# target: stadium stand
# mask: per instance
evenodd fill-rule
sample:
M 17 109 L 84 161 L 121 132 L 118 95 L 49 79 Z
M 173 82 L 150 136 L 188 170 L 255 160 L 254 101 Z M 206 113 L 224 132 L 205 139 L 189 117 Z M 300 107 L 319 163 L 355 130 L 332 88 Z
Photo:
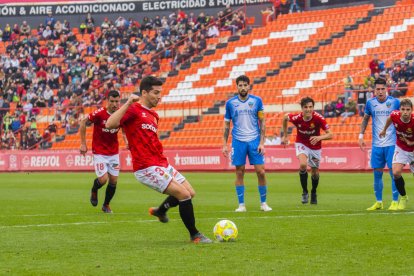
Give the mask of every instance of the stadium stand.
M 157 74 L 165 79 L 164 96 L 158 110 L 161 117 L 159 132 L 166 148 L 199 147 L 217 147 L 222 145 L 223 109 L 225 101 L 234 94 L 234 79 L 241 74 L 248 74 L 253 81 L 253 94 L 261 96 L 266 106 L 268 133 L 280 133 L 283 112 L 299 110 L 298 100 L 305 95 L 312 96 L 317 102 L 316 108 L 322 112 L 327 102 L 337 102 L 339 98 L 347 100 L 347 91 L 356 101 L 360 92 L 369 96 L 372 77 L 368 64 L 375 53 L 385 65 L 380 74 L 390 79 L 390 93 L 398 89 L 402 77 L 409 81 L 414 79 L 414 69 L 411 48 L 414 43 L 414 5 L 409 1 L 400 1 L 395 6 L 377 9 L 372 5 L 364 5 L 279 15 L 276 21 L 268 22 L 266 26 L 234 32 L 222 28 L 221 36 L 208 39 L 206 49 L 189 56 L 181 62 L 173 63 L 177 56 L 162 59 Z M 89 102 L 88 106 L 68 107 L 38 108 L 36 135 L 41 142 L 40 133 L 44 133 L 52 119 L 57 122 L 58 129 L 49 143 L 43 143 L 45 148 L 60 149 L 78 149 L 79 143 L 76 121 L 94 109 L 93 104 L 102 102 L 102 94 L 115 84 L 121 92 L 124 99 L 135 91 L 138 81 L 126 81 L 122 81 L 100 88 L 106 80 L 96 81 L 97 95 L 83 98 Z M 325 142 L 332 145 L 356 144 L 361 117 L 356 114 L 344 120 L 339 116 L 327 119 L 335 134 L 335 140 Z M 98 68 L 106 61 L 91 55 L 86 55 L 88 49 L 82 49 L 85 64 L 95 63 Z M 71 28 L 76 40 L 89 42 L 95 38 L 89 34 L 80 34 L 78 28 Z M 53 57 L 47 62 L 65 67 L 65 57 Z M 5 55 L 13 42 L 0 42 L 0 54 Z M 140 67 L 141 76 L 154 71 L 137 62 L 131 65 Z M 153 55 L 143 54 L 140 59 L 152 65 Z M 411 96 L 414 91 L 413 82 L 408 82 L 406 96 Z M 353 83 L 345 90 L 344 81 L 348 74 Z M 9 114 L 13 115 L 19 104 L 11 102 Z M 156 37 L 157 31 L 144 30 L 149 38 Z M 185 48 L 181 43 L 177 43 L 176 54 Z M 87 142 L 91 142 L 92 130 L 87 130 Z M 94 32 L 99 36 L 103 31 L 97 27 Z M 59 93 L 59 87 L 52 90 L 56 97 Z M 127 43 L 131 46 L 135 38 L 130 38 Z M 46 41 L 38 40 L 41 47 Z M 77 70 L 75 63 L 70 69 Z M 366 139 L 370 140 L 368 128 Z M 4 140 L 9 139 L 3 131 Z M 292 134 L 291 143 L 296 138 Z M 65 119 L 56 120 L 59 116 Z

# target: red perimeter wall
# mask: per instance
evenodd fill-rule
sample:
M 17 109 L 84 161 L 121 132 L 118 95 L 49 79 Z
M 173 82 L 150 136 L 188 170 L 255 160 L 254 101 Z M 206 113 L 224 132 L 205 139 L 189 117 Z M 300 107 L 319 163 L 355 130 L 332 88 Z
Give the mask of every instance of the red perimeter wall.
M 8 151 L 0 152 L 0 172 L 22 171 L 93 171 L 93 158 L 90 152 L 84 157 L 77 151 L 57 151 L 47 150 L 45 151 Z M 169 160 L 170 164 L 178 170 L 185 171 L 225 171 L 234 170 L 229 160 L 222 156 L 221 149 L 213 148 L 201 148 L 196 149 L 187 149 L 165 150 L 165 154 Z M 322 153 L 322 160 L 320 168 L 323 170 L 340 171 L 361 171 L 370 169 L 369 164 L 371 150 L 362 151 L 357 147 L 341 147 L 339 148 L 323 148 Z M 299 166 L 294 147 L 285 148 L 281 147 L 266 147 L 266 171 L 297 170 Z M 132 171 L 131 154 L 127 151 L 121 151 L 120 155 L 122 171 Z M 247 169 L 253 169 L 248 164 Z

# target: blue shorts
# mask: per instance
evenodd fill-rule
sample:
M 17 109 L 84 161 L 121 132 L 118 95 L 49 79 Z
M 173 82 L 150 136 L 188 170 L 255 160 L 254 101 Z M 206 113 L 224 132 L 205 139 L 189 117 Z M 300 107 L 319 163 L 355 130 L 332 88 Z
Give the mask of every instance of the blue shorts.
M 241 166 L 246 164 L 246 156 L 248 156 L 250 165 L 260 165 L 264 164 L 264 156 L 258 153 L 258 147 L 260 143 L 260 136 L 254 140 L 249 142 L 245 142 L 239 141 L 235 139 L 232 140 L 232 147 L 231 154 L 232 164 L 235 166 Z
M 394 152 L 395 146 L 379 147 L 372 146 L 371 157 L 371 166 L 373 169 L 380 168 L 384 168 L 387 163 L 387 167 L 391 169 L 392 167 L 392 163 Z

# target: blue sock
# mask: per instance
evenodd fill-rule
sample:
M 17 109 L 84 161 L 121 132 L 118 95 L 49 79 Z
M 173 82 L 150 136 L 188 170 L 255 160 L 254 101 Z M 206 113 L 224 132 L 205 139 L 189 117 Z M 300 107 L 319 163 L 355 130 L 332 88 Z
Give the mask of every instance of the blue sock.
M 377 201 L 382 201 L 383 184 L 383 180 L 382 179 L 383 172 L 381 171 L 374 170 L 374 190 L 375 196 Z M 395 187 L 395 184 L 394 185 Z
M 261 203 L 262 203 L 266 202 L 267 190 L 267 186 L 258 186 L 259 196 L 260 194 L 260 199 Z
M 238 199 L 239 204 L 244 204 L 244 196 L 245 186 L 243 185 L 241 186 L 236 186 L 236 191 Z
M 398 201 L 399 193 L 397 187 L 396 187 L 394 179 L 392 170 L 390 168 L 389 172 L 391 177 L 392 183 L 392 195 L 393 201 Z

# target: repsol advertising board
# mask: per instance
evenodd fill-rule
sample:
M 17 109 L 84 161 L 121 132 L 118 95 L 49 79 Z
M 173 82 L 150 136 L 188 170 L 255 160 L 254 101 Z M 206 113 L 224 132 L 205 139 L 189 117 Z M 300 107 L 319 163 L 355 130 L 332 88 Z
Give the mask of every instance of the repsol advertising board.
M 365 0 L 350 0 L 346 1 L 342 0 L 310 0 L 310 7 L 318 7 L 329 6 L 338 5 L 342 5 L 350 3 L 367 2 L 369 1 Z
M 166 0 L 162 1 L 145 1 L 123 2 L 111 2 L 107 1 L 103 2 L 75 3 L 60 4 L 40 5 L 0 5 L 0 17 L 33 16 L 46 15 L 50 13 L 54 15 L 66 15 L 85 14 L 89 13 L 94 14 L 103 14 L 141 12 L 162 11 L 182 9 L 184 10 L 220 7 L 224 7 L 229 4 L 232 6 L 241 6 L 245 4 L 250 5 L 260 4 L 269 2 L 269 0 Z

